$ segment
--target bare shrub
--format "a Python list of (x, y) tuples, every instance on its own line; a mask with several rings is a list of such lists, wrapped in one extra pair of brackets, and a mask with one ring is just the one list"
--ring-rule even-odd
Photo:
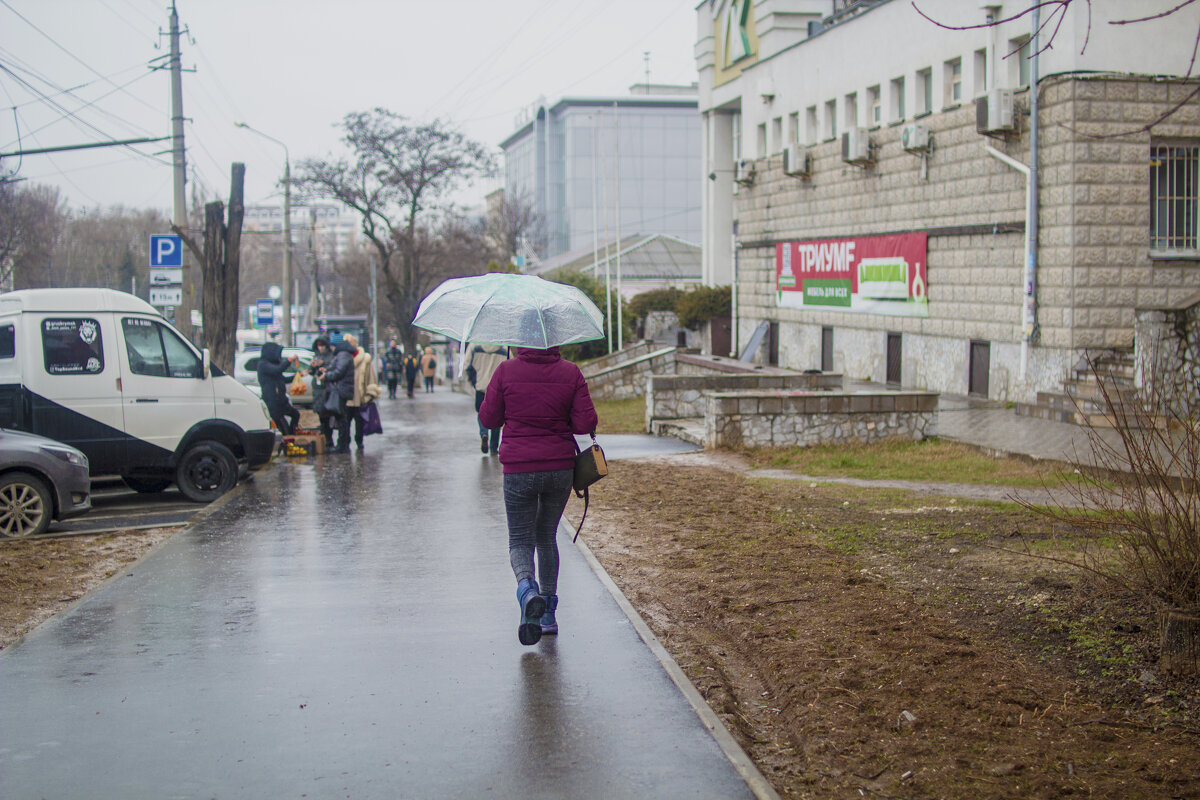
[(1200, 423), (1188, 406), (1178, 403), (1172, 375), (1160, 371), (1140, 388), (1126, 386), (1099, 370), (1096, 357), (1088, 356), (1088, 367), (1097, 380), (1095, 400), (1090, 404), (1075, 397), (1076, 412), (1084, 419), (1090, 446), (1090, 459), (1073, 458), (1074, 479), (1065, 483), (1068, 498), (1050, 507), (1025, 504), (1032, 510), (1071, 525), (1082, 534), (1082, 547), (1077, 557), (1053, 557), (1153, 599), (1166, 608), (1200, 610), (1200, 501), (1196, 495), (1200, 482)]

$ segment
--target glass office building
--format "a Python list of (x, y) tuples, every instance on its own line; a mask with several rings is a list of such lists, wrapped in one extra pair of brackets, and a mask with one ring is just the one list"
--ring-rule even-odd
[(651, 87), (652, 92), (617, 98), (564, 98), (553, 104), (539, 103), (531, 109), (516, 132), (500, 144), (505, 154), (505, 197), (511, 202), (530, 203), (543, 222), (545, 241), (544, 258), (592, 246), (595, 239), (602, 241), (616, 237), (618, 226), (624, 236), (634, 233), (665, 233), (698, 244), (701, 234), (701, 124), (694, 87)]

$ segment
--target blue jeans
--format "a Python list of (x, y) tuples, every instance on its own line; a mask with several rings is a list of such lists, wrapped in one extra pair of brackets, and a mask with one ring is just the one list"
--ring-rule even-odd
[(556, 594), (559, 565), (559, 556), (556, 537), (557, 528), (570, 494), (573, 480), (573, 469), (520, 473), (508, 473), (504, 475), (504, 495), (509, 533), (509, 547), (510, 563), (517, 581), (535, 578), (534, 551), (537, 553), (537, 577), (542, 594)]
[[(498, 452), (502, 427), (490, 429), (487, 428), (479, 421), (477, 416), (477, 420), (480, 436), (489, 436), (489, 448), (492, 453)], [(475, 394), (475, 408), (477, 415), (485, 397), (485, 392), (477, 390)]]

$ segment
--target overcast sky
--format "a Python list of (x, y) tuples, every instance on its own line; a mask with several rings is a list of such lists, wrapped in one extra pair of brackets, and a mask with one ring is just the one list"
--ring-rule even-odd
[[(182, 42), (183, 83), (189, 180), (198, 179), (203, 201), (227, 198), (231, 162), (246, 163), (246, 202), (277, 202), (284, 148), (233, 125), (241, 120), (286, 144), (292, 161), (340, 152), (338, 123), (346, 113), (381, 106), (423, 122), (442, 117), (499, 154), (498, 143), (514, 130), (515, 115), (540, 97), (624, 95), (631, 84), (644, 82), (648, 50), (651, 82), (688, 84), (696, 80), (693, 52), (696, 26), (694, 0), (207, 0), (176, 0), (181, 23), (189, 32)], [(170, 134), (169, 71), (150, 71), (149, 63), (168, 54), (169, 0), (0, 0), (0, 152)], [(71, 208), (107, 206), (172, 209), (172, 174), (168, 142), (126, 148), (118, 147), (4, 159), (3, 168), (33, 182), (57, 185)], [(479, 204), (493, 182), (461, 198)]]

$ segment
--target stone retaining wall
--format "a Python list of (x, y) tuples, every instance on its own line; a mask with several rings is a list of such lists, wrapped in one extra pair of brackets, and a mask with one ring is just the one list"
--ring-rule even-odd
[(648, 377), (646, 395), (646, 428), (652, 432), (654, 421), (668, 419), (699, 418), (705, 415), (708, 394), (735, 391), (841, 391), (843, 384), (842, 375), (831, 373), (792, 373), (785, 375), (757, 374), (709, 374), (703, 375), (652, 375)]
[(674, 374), (676, 370), (676, 347), (667, 347), (650, 352), (631, 359), (627, 358), (616, 364), (596, 369), (594, 361), (584, 373), (592, 400), (609, 400), (626, 399), (640, 396), (645, 392), (647, 381), (651, 374)]
[(706, 399), (704, 440), (706, 447), (806, 446), (851, 441), (867, 443), (898, 436), (918, 441), (937, 434), (938, 394), (933, 392), (896, 392), (831, 394), (807, 392), (739, 392), (709, 394)]

